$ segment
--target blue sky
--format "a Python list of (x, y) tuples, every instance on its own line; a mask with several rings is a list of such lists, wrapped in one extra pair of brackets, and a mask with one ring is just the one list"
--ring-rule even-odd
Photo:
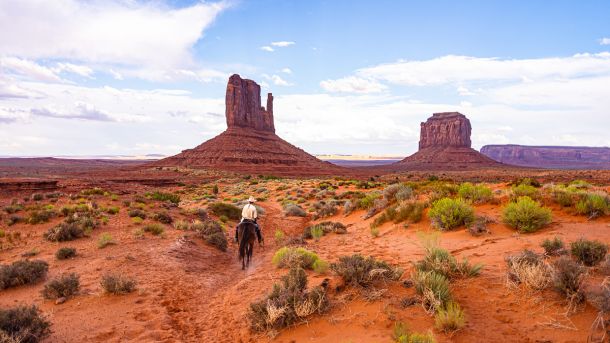
[(434, 112), (460, 111), (472, 119), (474, 148), (487, 144), (576, 145), (610, 146), (610, 86), (610, 2), (604, 1), (279, 1), (275, 0), (207, 2), (195, 1), (7, 0), (0, 2), (0, 32), (9, 33), (0, 35), (0, 155), (31, 156), (56, 155), (140, 155), (152, 153), (173, 154), (194, 146), (224, 131), (224, 94), (228, 75), (235, 73), (253, 79), (275, 95), (276, 126), (278, 135), (312, 153), (372, 154), (405, 156), (416, 151), (420, 124)]

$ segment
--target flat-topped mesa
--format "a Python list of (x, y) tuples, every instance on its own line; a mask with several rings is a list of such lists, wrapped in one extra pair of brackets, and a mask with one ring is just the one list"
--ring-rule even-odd
[(226, 91), (226, 115), (227, 125), (229, 129), (235, 127), (244, 127), (262, 131), (275, 132), (273, 114), (273, 95), (268, 92), (267, 103), (267, 109), (261, 105), (260, 87), (255, 81), (247, 79), (242, 79), (238, 74), (234, 74), (229, 79)]
[(442, 113), (434, 113), (432, 117), (428, 118), (426, 122), (421, 124), (421, 131), (419, 145), (419, 150), (431, 147), (471, 147), (471, 125), (469, 120), (462, 114), (458, 112), (444, 112)]

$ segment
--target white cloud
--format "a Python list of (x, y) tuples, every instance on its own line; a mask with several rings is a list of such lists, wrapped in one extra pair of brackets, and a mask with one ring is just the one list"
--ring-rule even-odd
[(32, 59), (53, 58), (60, 58), (99, 63), (117, 63), (131, 65), (166, 66), (179, 66), (191, 63), (191, 48), (203, 35), (204, 31), (214, 20), (221, 11), (228, 7), (228, 2), (210, 3), (200, 3), (184, 8), (170, 8), (158, 1), (146, 2), (112, 0), (108, 1), (88, 1), (66, 0), (55, 1), (35, 0), (5, 0), (0, 2), (0, 32), (9, 33), (0, 35), (0, 54)]
[(477, 94), (467, 88), (462, 86), (459, 86), (457, 89), (458, 94), (462, 96), (470, 96), (475, 95)]
[(259, 48), (264, 51), (272, 52), (275, 50), (272, 47), (268, 46), (263, 46)]
[(518, 81), (526, 79), (532, 81), (549, 78), (557, 79), (583, 77), (591, 75), (610, 74), (610, 53), (603, 52), (596, 54), (579, 54), (568, 57), (560, 57), (529, 59), (511, 59), (485, 58), (450, 55), (423, 61), (400, 61), (360, 69), (356, 71), (355, 76), (386, 81), (394, 84), (414, 86), (429, 86), (453, 83), (463, 83), (469, 81)]
[(331, 92), (360, 93), (378, 93), (383, 91), (387, 89), (386, 86), (374, 80), (350, 76), (351, 77), (340, 78), (342, 79), (320, 81), (320, 86), (325, 90)]
[[(274, 85), (281, 86), (292, 86), (293, 84), (285, 80), (278, 75), (274, 75), (276, 74), (270, 76), (266, 74), (261, 75), (266, 79), (271, 81)], [(265, 83), (265, 87), (269, 85)]]
[(608, 38), (604, 37), (599, 40), (600, 45), (610, 45), (610, 38)]
[(281, 69), (281, 72), (284, 73), (288, 74), (292, 74), (292, 70), (289, 68), (285, 68)]
[(58, 63), (56, 70), (61, 73), (62, 72), (68, 72), (72, 73), (77, 74), (84, 77), (91, 78), (94, 72), (93, 69), (83, 65), (77, 65), (70, 63)]
[(271, 42), (271, 45), (277, 47), (287, 47), (295, 44), (295, 42), (291, 41), (277, 41), (275, 42)]
[(26, 78), (41, 81), (53, 81), (57, 82), (62, 81), (61, 79), (53, 69), (42, 66), (35, 62), (24, 59), (12, 57), (0, 57), (0, 67), (15, 74), (26, 77)]

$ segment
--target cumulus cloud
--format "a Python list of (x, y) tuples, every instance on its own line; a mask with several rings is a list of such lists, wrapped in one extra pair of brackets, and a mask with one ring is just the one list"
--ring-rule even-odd
[[(275, 74), (270, 76), (266, 74), (261, 75), (266, 79), (271, 81), (274, 85), (279, 86), (292, 86), (293, 84), (285, 80), (281, 77), (279, 75), (275, 75)], [(267, 87), (264, 88), (268, 88), (268, 84)]]
[(91, 78), (94, 72), (93, 69), (83, 65), (78, 65), (70, 63), (58, 63), (56, 69), (54, 69), (60, 73), (63, 72), (67, 72), (79, 75), (84, 77)]
[(399, 85), (416, 86), (429, 86), (453, 83), (463, 83), (469, 81), (520, 81), (526, 79), (534, 81), (549, 78), (572, 78), (603, 74), (610, 75), (610, 53), (603, 52), (596, 54), (578, 54), (568, 57), (559, 57), (528, 59), (511, 59), (489, 58), (450, 55), (428, 60), (414, 61), (399, 61), (360, 69), (355, 72), (356, 76), (384, 81)]
[(146, 2), (111, 0), (107, 1), (88, 1), (66, 0), (56, 1), (34, 0), (6, 0), (0, 2), (0, 32), (11, 32), (0, 36), (0, 55), (15, 56), (31, 59), (60, 58), (99, 63), (118, 63), (131, 65), (176, 66), (191, 62), (191, 48), (202, 36), (205, 30), (228, 5), (227, 2), (206, 3), (202, 2), (183, 8), (169, 8), (158, 1)]
[(600, 45), (610, 45), (610, 38), (608, 38), (604, 37), (599, 40)]
[(50, 106), (41, 108), (34, 108), (30, 110), (31, 114), (38, 116), (55, 118), (66, 119), (75, 119), (99, 121), (116, 121), (110, 114), (102, 110), (98, 109), (94, 106), (90, 104), (79, 102), (77, 102), (72, 109), (66, 110), (58, 109)]
[(387, 87), (379, 82), (374, 80), (361, 78), (353, 76), (342, 78), (341, 79), (320, 81), (320, 86), (325, 90), (331, 92), (360, 93), (378, 93), (383, 91), (387, 89)]
[(289, 68), (285, 68), (281, 69), (281, 72), (284, 73), (288, 74), (292, 74), (292, 70)]
[(270, 46), (263, 46), (259, 48), (261, 49), (261, 50), (269, 52), (273, 52), (275, 50)]
[(0, 57), (0, 67), (8, 72), (30, 79), (41, 81), (62, 81), (60, 77), (57, 75), (57, 71), (43, 66), (35, 62), (29, 60), (13, 57)]

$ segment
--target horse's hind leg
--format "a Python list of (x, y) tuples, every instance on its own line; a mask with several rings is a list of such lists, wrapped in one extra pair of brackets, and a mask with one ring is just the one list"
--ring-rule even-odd
[(249, 246), (248, 257), (248, 261), (249, 263), (251, 259), (253, 254), (253, 246), (255, 245), (251, 244)]

